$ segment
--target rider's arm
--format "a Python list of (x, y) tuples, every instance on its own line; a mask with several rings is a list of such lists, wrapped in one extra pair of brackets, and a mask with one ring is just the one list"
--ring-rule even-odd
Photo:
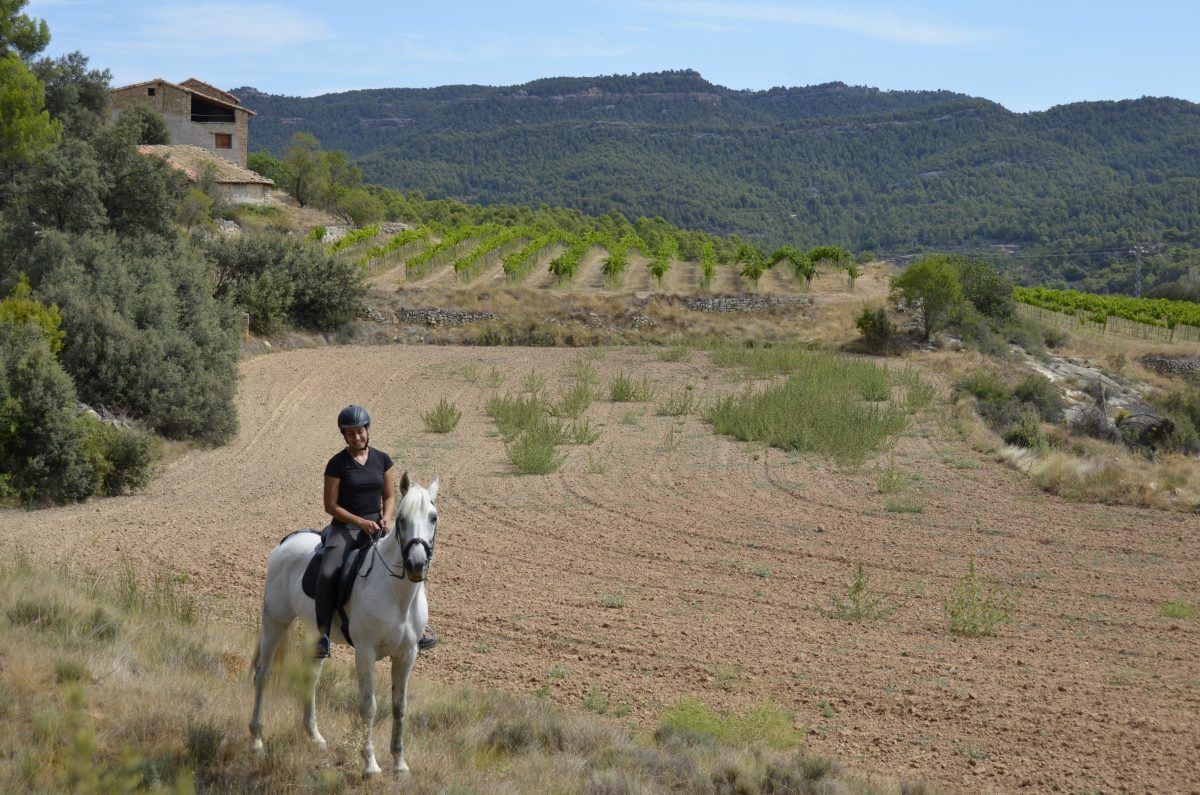
[(324, 509), (334, 520), (369, 531), (376, 529), (375, 523), (361, 518), (351, 513), (337, 504), (340, 484), (340, 478), (325, 475), (324, 480)]
[(384, 476), (382, 495), (382, 499), (381, 528), (386, 531), (392, 528), (394, 506), (395, 508), (394, 465), (385, 471)]

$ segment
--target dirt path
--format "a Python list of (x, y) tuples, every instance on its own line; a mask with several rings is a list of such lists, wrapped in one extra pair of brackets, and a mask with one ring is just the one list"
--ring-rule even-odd
[[(979, 456), (932, 423), (912, 430), (880, 464), (856, 472), (715, 436), (697, 417), (659, 417), (651, 404), (594, 403), (587, 416), (602, 432), (594, 446), (570, 448), (562, 472), (548, 477), (513, 476), (484, 405), (491, 393), (517, 389), (527, 372), (542, 373), (553, 395), (577, 351), (558, 349), (351, 347), (277, 353), (244, 361), (239, 396), (241, 433), (225, 448), (191, 453), (172, 465), (144, 494), (42, 511), (0, 513), (0, 536), (10, 545), (33, 534), (46, 543), (38, 557), (105, 567), (130, 558), (140, 570), (188, 572), (214, 620), (249, 621), (259, 603), (266, 555), (285, 532), (322, 523), (319, 473), (339, 442), (332, 418), (348, 402), (364, 403), (376, 419), (372, 440), (422, 481), (442, 477), (441, 534), (430, 589), (432, 612), (444, 644), (419, 663), (421, 675), (528, 693), (548, 684), (552, 699), (575, 710), (593, 690), (631, 709), (630, 717), (650, 729), (663, 708), (690, 694), (717, 708), (742, 710), (768, 700), (796, 713), (815, 749), (860, 768), (933, 781), (964, 791), (1189, 792), (1200, 779), (1200, 622), (1163, 618), (1161, 605), (1182, 596), (1195, 603), (1200, 579), (1200, 524), (1194, 516), (1073, 504), (1036, 492), (1021, 475)], [(941, 603), (973, 557), (986, 577), (1020, 587), (1016, 622), (996, 638), (970, 639), (949, 634)], [(626, 349), (600, 352), (601, 388), (618, 370), (650, 377), (662, 393), (691, 384), (700, 399), (742, 388), (698, 352), (690, 362), (661, 363), (653, 354)], [(859, 561), (896, 612), (883, 621), (856, 623), (827, 618), (820, 609), (846, 589)], [(463, 410), (461, 425), (447, 436), (426, 435), (419, 416), (444, 396)], [(914, 512), (889, 511), (877, 487), (880, 471), (891, 465), (916, 479), (901, 497)], [(494, 367), (504, 382), (496, 389), (466, 380), (469, 369), (486, 376)], [(561, 680), (547, 675), (552, 664), (568, 672)]]

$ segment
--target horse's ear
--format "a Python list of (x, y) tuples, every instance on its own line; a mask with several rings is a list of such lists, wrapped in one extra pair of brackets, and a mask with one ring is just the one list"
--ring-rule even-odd
[(400, 496), (403, 497), (410, 487), (410, 482), (407, 470), (405, 470), (402, 475), (399, 486)]
[(439, 488), (440, 479), (436, 477), (427, 489), (431, 502), (436, 501)]

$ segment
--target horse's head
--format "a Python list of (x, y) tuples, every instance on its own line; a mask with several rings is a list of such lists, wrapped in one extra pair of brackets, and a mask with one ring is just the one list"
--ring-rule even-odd
[(437, 510), (434, 503), (439, 489), (439, 482), (436, 478), (427, 489), (409, 479), (405, 471), (399, 484), (401, 497), (397, 513), (395, 533), (396, 541), (400, 548), (406, 577), (414, 583), (426, 580), (434, 549), (437, 527)]

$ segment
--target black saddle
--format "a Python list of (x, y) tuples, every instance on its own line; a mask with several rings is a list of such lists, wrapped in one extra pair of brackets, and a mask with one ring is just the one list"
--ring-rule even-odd
[[(340, 621), (340, 627), (343, 635), (349, 645), (354, 646), (349, 630), (349, 619), (345, 609), (360, 571), (371, 547), (351, 549), (344, 557), (338, 582), (338, 590), (333, 607), (337, 611)], [(302, 576), (302, 590), (305, 595), (315, 600), (317, 582), (323, 556), (324, 549), (323, 544), (316, 547)], [(310, 528), (291, 533), (283, 540), (299, 533), (314, 533), (320, 535), (324, 541), (325, 532)]]

